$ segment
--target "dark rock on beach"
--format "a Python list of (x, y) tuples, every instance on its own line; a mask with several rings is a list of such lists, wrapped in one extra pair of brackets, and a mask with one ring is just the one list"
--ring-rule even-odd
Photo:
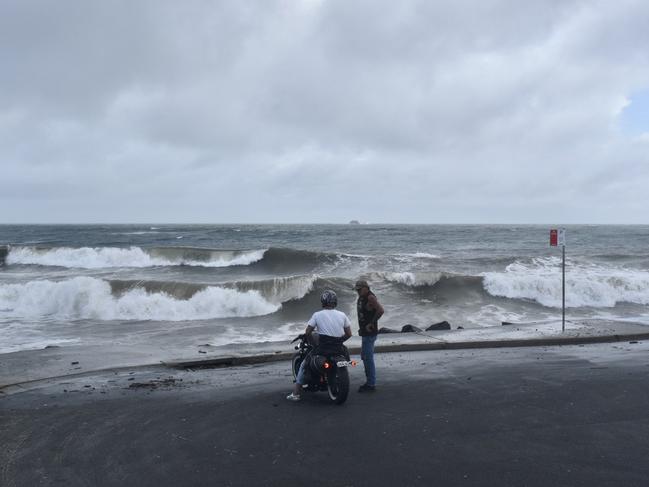
[(421, 332), (424, 331), (420, 328), (416, 326), (409, 324), (402, 326), (401, 332), (405, 333), (408, 332)]
[(449, 330), (451, 329), (451, 325), (447, 321), (443, 321), (438, 323), (433, 324), (426, 328), (426, 331), (441, 330)]
[(6, 246), (0, 246), (0, 266), (4, 265), (5, 263), (6, 257), (8, 253), (8, 247)]

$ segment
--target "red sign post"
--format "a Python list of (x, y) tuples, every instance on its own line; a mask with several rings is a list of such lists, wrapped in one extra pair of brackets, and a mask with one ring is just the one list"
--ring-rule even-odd
[(560, 245), (562, 248), (562, 332), (565, 331), (565, 229), (550, 229), (550, 245), (555, 247)]

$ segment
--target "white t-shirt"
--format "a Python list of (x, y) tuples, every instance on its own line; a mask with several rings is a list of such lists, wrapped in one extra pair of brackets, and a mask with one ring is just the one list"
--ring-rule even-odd
[(333, 309), (322, 309), (322, 310), (315, 312), (307, 324), (315, 329), (319, 334), (334, 337), (341, 337), (345, 335), (344, 328), (351, 328), (351, 322), (344, 312)]

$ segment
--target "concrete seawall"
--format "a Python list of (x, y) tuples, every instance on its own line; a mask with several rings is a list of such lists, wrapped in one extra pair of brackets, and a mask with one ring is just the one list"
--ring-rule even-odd
[(8, 246), (0, 246), (0, 266), (4, 265), (8, 252), (9, 251)]

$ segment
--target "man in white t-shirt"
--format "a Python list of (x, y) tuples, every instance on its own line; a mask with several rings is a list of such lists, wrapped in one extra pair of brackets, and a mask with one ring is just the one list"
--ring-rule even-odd
[[(337, 297), (334, 291), (328, 290), (321, 295), (322, 310), (315, 312), (311, 318), (307, 323), (305, 334), (308, 335), (314, 331), (318, 332), (321, 342), (325, 337), (337, 338), (342, 338), (343, 342), (352, 336), (350, 319), (344, 313), (335, 309), (337, 305)], [(305, 377), (305, 370), (308, 360), (303, 360), (300, 366), (296, 379), (295, 387), (293, 392), (286, 397), (291, 401), (299, 401), (301, 398), (302, 387)]]

